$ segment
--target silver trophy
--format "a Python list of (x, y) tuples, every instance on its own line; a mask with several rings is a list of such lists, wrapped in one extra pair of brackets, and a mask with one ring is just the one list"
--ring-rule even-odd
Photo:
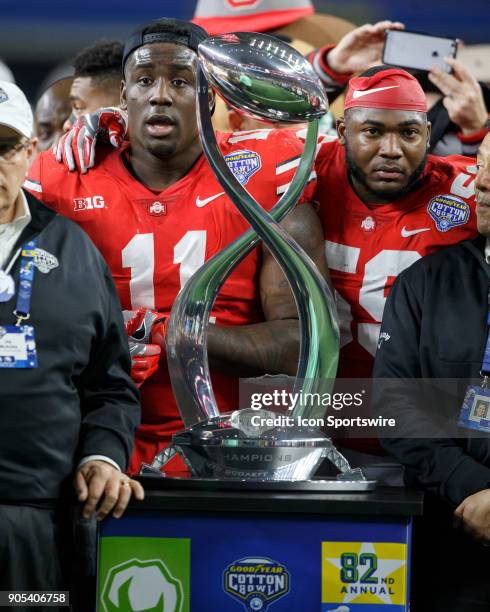
[[(194, 478), (234, 481), (308, 481), (324, 458), (328, 458), (340, 472), (332, 484), (332, 489), (368, 489), (368, 483), (359, 469), (352, 469), (327, 436), (317, 428), (295, 426), (270, 428), (253, 426), (253, 417), (277, 416), (262, 410), (243, 409), (220, 415), (212, 388), (206, 345), (206, 332), (211, 311), (220, 288), (239, 263), (262, 240), (283, 270), (294, 294), (299, 315), (300, 335), (300, 355), (293, 391), (304, 398), (309, 394), (330, 392), (336, 375), (339, 347), (339, 333), (332, 291), (308, 256), (278, 224), (296, 204), (311, 173), (317, 141), (319, 119), (328, 111), (328, 104), (323, 87), (308, 61), (293, 48), (274, 37), (255, 33), (234, 33), (209, 38), (200, 44), (197, 94), (199, 129), (204, 152), (212, 169), (226, 193), (240, 212), (250, 223), (251, 229), (203, 265), (191, 278), (179, 294), (172, 309), (166, 339), (169, 368), (174, 394), (186, 429), (173, 436), (172, 444), (155, 458), (151, 465), (144, 465), (141, 474), (159, 473), (176, 453), (181, 455)], [(208, 94), (208, 82), (231, 105), (254, 116), (268, 120), (290, 123), (308, 122), (304, 149), (295, 175), (287, 190), (269, 213), (256, 202), (235, 177), (219, 150), (211, 121)], [(292, 420), (322, 418), (326, 410), (322, 406), (298, 402), (289, 415)]]

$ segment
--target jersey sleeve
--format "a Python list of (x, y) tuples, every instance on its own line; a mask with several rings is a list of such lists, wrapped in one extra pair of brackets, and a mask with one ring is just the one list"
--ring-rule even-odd
[(50, 151), (39, 153), (29, 170), (28, 175), (24, 182), (23, 187), (38, 199), (42, 201), (46, 205), (60, 213), (58, 199), (55, 195), (54, 189), (50, 186), (48, 178), (50, 174), (45, 171), (45, 164), (48, 155), (53, 155)]
[[(280, 197), (284, 194), (289, 187), (300, 164), (302, 154), (304, 147), (304, 141), (300, 139), (294, 130), (286, 129), (274, 130), (269, 145), (275, 153), (276, 195)], [(298, 204), (313, 201), (316, 190), (316, 171), (312, 167)]]
[(459, 196), (472, 206), (475, 204), (475, 181), (477, 170), (474, 158), (457, 155), (452, 155), (444, 158), (445, 163), (449, 165), (448, 174), (449, 178), (448, 187), (451, 194)]

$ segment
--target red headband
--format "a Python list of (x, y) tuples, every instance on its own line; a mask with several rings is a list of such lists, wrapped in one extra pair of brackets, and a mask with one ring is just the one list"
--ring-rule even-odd
[(350, 80), (345, 100), (344, 108), (360, 107), (427, 112), (427, 105), (425, 95), (419, 83), (414, 77), (404, 70), (388, 68), (368, 77), (355, 77)]

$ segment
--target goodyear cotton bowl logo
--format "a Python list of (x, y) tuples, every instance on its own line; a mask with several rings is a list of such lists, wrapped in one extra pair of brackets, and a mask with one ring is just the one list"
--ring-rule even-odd
[(136, 559), (131, 560), (114, 567), (109, 571), (102, 593), (102, 603), (104, 612), (181, 612), (183, 603), (183, 591), (181, 582), (172, 576), (165, 564), (159, 559), (144, 561)]
[(436, 224), (437, 229), (442, 232), (446, 232), (453, 228), (467, 223), (470, 215), (470, 207), (464, 200), (456, 196), (450, 195), (439, 195), (431, 199), (428, 208), (428, 212)]
[(264, 612), (271, 603), (290, 592), (290, 576), (285, 566), (268, 558), (245, 558), (231, 564), (224, 572), (224, 588), (225, 592), (240, 601), (248, 612)]
[(241, 150), (226, 155), (225, 158), (228, 166), (241, 185), (246, 185), (252, 175), (256, 173), (261, 167), (261, 158), (256, 152), (248, 150)]

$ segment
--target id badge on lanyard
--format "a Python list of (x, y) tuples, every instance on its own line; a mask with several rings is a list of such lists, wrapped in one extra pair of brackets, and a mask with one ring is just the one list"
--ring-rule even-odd
[(37, 368), (37, 356), (34, 330), (33, 326), (24, 323), (30, 318), (30, 304), (35, 271), (36, 240), (34, 239), (25, 245), (21, 252), (21, 259), (18, 290), (16, 307), (13, 313), (16, 320), (15, 325), (0, 325), (0, 368)]
[(487, 324), (488, 326), (487, 339), (482, 365), (480, 373), (483, 378), (481, 385), (470, 385), (467, 387), (459, 418), (458, 425), (470, 429), (490, 433), (490, 362), (490, 291), (489, 289), (488, 299), (489, 309), (488, 307)]

